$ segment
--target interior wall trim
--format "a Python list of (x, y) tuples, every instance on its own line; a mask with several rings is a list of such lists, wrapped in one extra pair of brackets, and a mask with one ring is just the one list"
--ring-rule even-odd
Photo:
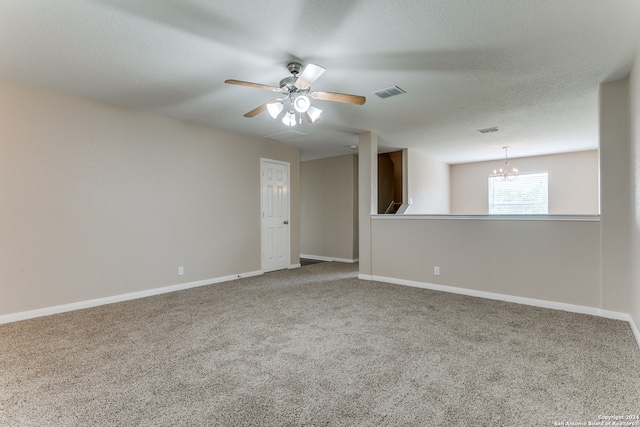
[(360, 277), (362, 275), (358, 275), (359, 279), (377, 281), (394, 284), (452, 293), (520, 304), (538, 307), (596, 316), (611, 319), (624, 321), (628, 322), (637, 344), (640, 350), (640, 331), (634, 321), (631, 314), (601, 309), (596, 307), (583, 306), (558, 302), (529, 298), (496, 293), (429, 283), (373, 275)]
[(372, 220), (472, 220), (495, 221), (575, 221), (598, 222), (602, 219), (600, 215), (435, 215), (413, 214), (379, 214), (370, 216)]
[(203, 286), (211, 285), (247, 277), (257, 276), (263, 274), (262, 270), (242, 273), (221, 277), (191, 282), (124, 294), (72, 303), (5, 315), (0, 315), (0, 324), (4, 324), (67, 312), (131, 300), (198, 287)]
[(359, 258), (353, 259), (337, 258), (333, 257), (329, 257), (316, 255), (300, 254), (300, 258), (304, 258), (309, 259), (321, 261), (333, 261), (347, 263), (355, 263), (359, 262)]
[[(630, 314), (591, 307), (515, 296), (435, 284), (371, 275), (357, 274), (360, 280), (375, 281), (465, 295), (470, 296), (503, 301), (539, 307), (591, 315), (628, 322), (635, 338), (637, 344), (640, 349), (640, 331)], [(226, 276), (217, 278), (174, 285), (131, 293), (61, 305), (0, 316), (0, 324), (4, 324), (46, 316), (141, 298), (203, 286), (211, 285), (241, 278), (262, 275), (263, 271), (259, 270), (250, 272)]]

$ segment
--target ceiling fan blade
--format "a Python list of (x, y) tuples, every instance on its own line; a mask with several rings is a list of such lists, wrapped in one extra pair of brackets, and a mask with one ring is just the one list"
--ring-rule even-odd
[(244, 114), (244, 117), (251, 118), (257, 115), (266, 110), (267, 104), (269, 103), (265, 103), (248, 112)]
[(296, 81), (295, 86), (299, 89), (303, 90), (308, 88), (325, 72), (325, 68), (315, 64), (308, 64), (304, 69)]
[(284, 98), (276, 98), (265, 103), (248, 112), (244, 114), (244, 117), (250, 118), (254, 117), (259, 114), (266, 110), (268, 105), (272, 103), (283, 102)]
[(231, 79), (227, 79), (229, 80), (225, 80), (225, 83), (230, 84), (245, 86), (261, 89), (277, 92), (281, 92), (281, 89), (279, 87), (264, 85), (262, 84), (243, 81)]
[(337, 102), (359, 105), (365, 104), (366, 98), (362, 96), (352, 95), (339, 93), (327, 92), (315, 91), (310, 94), (312, 98), (319, 100), (323, 100)]

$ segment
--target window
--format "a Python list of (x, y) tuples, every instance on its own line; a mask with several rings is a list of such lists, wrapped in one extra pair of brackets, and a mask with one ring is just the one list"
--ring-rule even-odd
[(489, 208), (489, 214), (548, 214), (548, 172), (527, 173), (520, 173), (515, 181), (502, 181), (490, 176), (488, 180)]

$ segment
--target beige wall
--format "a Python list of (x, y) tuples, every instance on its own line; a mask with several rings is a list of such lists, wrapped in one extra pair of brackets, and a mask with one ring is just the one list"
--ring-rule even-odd
[[(600, 251), (599, 246), (600, 230), (598, 221), (550, 221), (460, 219), (384, 218), (374, 218), (372, 222), (373, 275), (390, 278), (455, 287), (479, 291), (593, 307), (599, 307), (600, 281)], [(440, 276), (434, 276), (434, 266), (440, 267)], [(403, 243), (398, 245), (387, 245), (391, 240)]]
[[(136, 112), (80, 98), (0, 80), (0, 220), (0, 315), (20, 312), (260, 270), (260, 157), (291, 162), (291, 264), (299, 263), (299, 150), (279, 145), (144, 113)], [(184, 266), (185, 276), (177, 276), (177, 266)]]
[[(551, 155), (510, 159), (510, 164), (523, 172), (536, 172), (545, 170), (549, 172), (549, 214), (556, 215), (594, 215), (599, 213), (599, 181), (598, 150)], [(461, 215), (474, 214), (479, 215), (488, 213), (488, 176), (491, 171), (500, 165), (500, 161), (490, 161), (451, 165), (451, 213)]]
[(629, 181), (630, 193), (630, 215), (628, 227), (631, 242), (630, 263), (630, 280), (631, 284), (630, 293), (630, 311), (637, 328), (640, 328), (640, 213), (640, 45), (630, 77), (630, 96), (630, 168)]
[(308, 256), (329, 258), (345, 260), (354, 260), (358, 258), (357, 226), (357, 177), (358, 173), (357, 156), (353, 155), (340, 156), (315, 160), (303, 161), (300, 165), (301, 195), (301, 253)]
[(407, 151), (408, 165), (407, 169), (408, 179), (408, 194), (411, 204), (406, 213), (411, 214), (448, 214), (450, 211), (450, 172), (449, 165), (431, 158), (417, 151), (408, 149)]
[(630, 256), (631, 244), (629, 224), (630, 224), (630, 151), (628, 79), (601, 84), (599, 92), (600, 104), (600, 150), (601, 174), (602, 280), (604, 285), (602, 297), (604, 305), (618, 311), (630, 312), (630, 274), (631, 260)]

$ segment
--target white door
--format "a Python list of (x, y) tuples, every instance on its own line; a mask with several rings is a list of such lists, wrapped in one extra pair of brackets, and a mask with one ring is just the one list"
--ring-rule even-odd
[(261, 191), (262, 239), (262, 271), (265, 272), (289, 268), (290, 264), (289, 205), (290, 201), (289, 184), (289, 173), (290, 167), (289, 163), (265, 159), (261, 159)]

